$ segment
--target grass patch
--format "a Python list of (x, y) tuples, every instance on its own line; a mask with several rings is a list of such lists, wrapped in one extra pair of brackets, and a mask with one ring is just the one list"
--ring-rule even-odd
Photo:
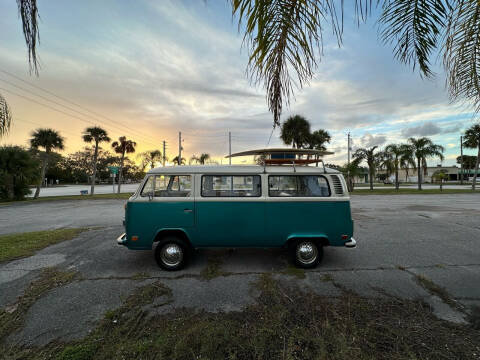
[(72, 200), (91, 200), (114, 199), (127, 199), (134, 193), (125, 193), (115, 194), (104, 194), (84, 195), (78, 195), (56, 196), (52, 196), (40, 197), (36, 199), (28, 198), (24, 200), (16, 201), (4, 201), (0, 202), (0, 205), (6, 205), (22, 203), (45, 202), (53, 201)]
[(292, 265), (288, 265), (287, 269), (282, 272), (283, 273), (287, 275), (294, 276), (300, 279), (302, 279), (306, 278), (306, 275), (304, 269), (298, 268)]
[(42, 348), (10, 349), (3, 353), (7, 358), (106, 359), (233, 359), (422, 359), (474, 359), (479, 350), (479, 331), (470, 327), (450, 324), (433, 316), (428, 306), (420, 302), (390, 298), (366, 299), (347, 292), (334, 300), (306, 292), (294, 285), (287, 285), (273, 279), (270, 274), (263, 274), (255, 285), (261, 291), (257, 303), (240, 312), (214, 313), (181, 309), (166, 315), (150, 315), (143, 310), (145, 303), (169, 295), (169, 290), (158, 283), (151, 284), (139, 289), (125, 301), (123, 306), (105, 317), (94, 331), (83, 340), (67, 344), (53, 343)]
[(393, 189), (376, 189), (372, 190), (368, 189), (357, 189), (350, 193), (353, 195), (415, 195), (421, 195), (444, 194), (480, 194), (480, 189), (475, 191), (470, 190), (454, 189), (444, 189), (441, 191), (438, 189), (427, 189), (419, 190), (415, 188), (401, 188), (397, 190)]
[(320, 279), (322, 280), (320, 281), (327, 282), (333, 282), (334, 280), (332, 275), (330, 274), (326, 274), (322, 275)]
[(205, 279), (208, 280), (224, 275), (225, 275), (225, 273), (221, 271), (221, 266), (223, 262), (220, 256), (217, 255), (208, 257), (206, 267), (201, 271), (200, 276)]
[(33, 255), (37, 251), (46, 247), (63, 241), (72, 239), (82, 232), (90, 229), (86, 228), (75, 228), (73, 229), (60, 229), (44, 231), (21, 233), (5, 235), (0, 235), (0, 262), (10, 261), (16, 259)]
[(67, 284), (74, 280), (74, 279), (78, 272), (72, 271), (65, 271), (52, 267), (43, 270), (37, 280), (34, 280), (25, 291), (24, 295), (20, 297), (15, 305), (6, 309), (0, 310), (0, 341), (4, 340), (9, 335), (17, 329), (23, 324), (24, 318), (29, 308), (44, 294), (50, 290)]
[(426, 277), (422, 275), (415, 275), (417, 282), (423, 287), (431, 294), (437, 296), (444, 301), (444, 302), (452, 307), (460, 310), (457, 302), (453, 300), (453, 299), (447, 291), (446, 289), (438, 285), (431, 280)]

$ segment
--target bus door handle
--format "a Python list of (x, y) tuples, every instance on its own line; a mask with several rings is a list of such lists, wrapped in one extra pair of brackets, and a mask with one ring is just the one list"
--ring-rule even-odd
[(190, 213), (194, 210), (191, 209), (184, 209), (184, 213)]

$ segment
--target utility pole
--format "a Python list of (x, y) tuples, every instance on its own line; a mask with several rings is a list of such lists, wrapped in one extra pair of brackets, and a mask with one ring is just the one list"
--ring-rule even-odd
[(460, 136), (460, 140), (461, 156), (461, 161), (460, 163), (461, 167), (461, 171), (460, 180), (462, 186), (463, 184), (463, 176), (464, 178), (463, 172), (464, 174), (463, 167), (463, 136)]
[(164, 139), (163, 144), (163, 151), (162, 166), (165, 167), (166, 157), (166, 142)]
[(229, 165), (231, 165), (231, 134), (230, 130), (228, 134), (229, 138)]
[(350, 142), (350, 132), (348, 132), (347, 146), (348, 150), (348, 157), (347, 164), (350, 165), (350, 149), (351, 151)]
[(178, 161), (178, 165), (181, 165), (181, 159), (182, 145), (181, 132), (179, 132), (179, 146)]

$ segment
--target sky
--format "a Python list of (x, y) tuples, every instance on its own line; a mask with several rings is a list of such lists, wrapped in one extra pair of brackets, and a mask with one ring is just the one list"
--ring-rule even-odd
[[(248, 59), (236, 21), (232, 18), (230, 2), (225, 0), (164, 0), (160, 1), (94, 0), (74, 1), (38, 0), (41, 44), (38, 48), (41, 66), (39, 77), (29, 73), (26, 48), (15, 0), (1, 0), (0, 5), (0, 91), (11, 107), (14, 119), (10, 134), (0, 140), (0, 144), (16, 144), (26, 146), (32, 130), (41, 127), (55, 128), (65, 137), (66, 153), (75, 152), (85, 146), (80, 135), (87, 126), (97, 125), (106, 129), (113, 140), (123, 135), (137, 142), (137, 152), (161, 148), (164, 140), (167, 144), (167, 156), (172, 158), (178, 154), (178, 132), (182, 132), (183, 157), (204, 153), (225, 164), (228, 151), (228, 131), (232, 134), (232, 153), (257, 148), (282, 146), (279, 127), (272, 130), (273, 118), (268, 111), (263, 88), (250, 83), (245, 71)], [(444, 165), (453, 165), (460, 152), (459, 139), (462, 132), (476, 120), (468, 107), (449, 103), (444, 86), (444, 75), (439, 64), (435, 66), (437, 76), (432, 80), (421, 79), (419, 73), (393, 59), (391, 46), (379, 42), (375, 16), (358, 28), (354, 21), (350, 9), (346, 9), (343, 43), (340, 49), (327, 24), (325, 29), (323, 55), (311, 83), (295, 92), (295, 97), (282, 115), (282, 121), (292, 114), (304, 115), (310, 122), (312, 130), (325, 129), (333, 136), (328, 149), (336, 153), (324, 160), (329, 163), (344, 164), (347, 158), (347, 133), (351, 132), (353, 148), (403, 142), (409, 137), (427, 136), (446, 148)], [(431, 158), (428, 165), (435, 166), (441, 161)], [(473, 150), (465, 150), (466, 154), (474, 154)], [(240, 158), (234, 162), (248, 161)]]

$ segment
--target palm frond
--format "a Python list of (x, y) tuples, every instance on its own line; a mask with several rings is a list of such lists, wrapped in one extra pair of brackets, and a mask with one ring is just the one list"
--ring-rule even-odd
[(38, 76), (38, 68), (39, 66), (37, 56), (36, 47), (40, 40), (38, 29), (38, 15), (37, 0), (17, 0), (19, 14), (22, 20), (23, 31), (28, 50), (28, 56), (29, 60), (30, 72), (34, 72)]
[(432, 54), (438, 46), (439, 41), (446, 26), (450, 8), (449, 0), (386, 0), (383, 5), (383, 9), (382, 14), (379, 20), (380, 28), (380, 36), (384, 43), (395, 45), (393, 50), (395, 58), (404, 63), (412, 66), (414, 70), (418, 66), (421, 76), (430, 77), (434, 75), (431, 69), (430, 58)]
[(12, 117), (10, 109), (5, 99), (0, 93), (0, 138), (5, 135), (8, 134), (11, 124), (12, 120)]
[(450, 97), (454, 102), (459, 100), (470, 102), (474, 105), (476, 112), (480, 111), (480, 3), (477, 1), (472, 1), (458, 0), (457, 5), (454, 9), (448, 25), (446, 43), (444, 57), (444, 65), (447, 71), (447, 85)]
[[(263, 84), (267, 92), (266, 96), (269, 109), (272, 113), (275, 126), (279, 125), (284, 102), (289, 105), (291, 95), (293, 91), (293, 83), (298, 89), (309, 83), (322, 53), (322, 40), (323, 24), (329, 22), (340, 45), (341, 41), (343, 15), (339, 20), (337, 4), (334, 0), (231, 0), (233, 15), (238, 15), (239, 21), (239, 31), (244, 26), (244, 44), (248, 48), (249, 56), (249, 62), (247, 66), (247, 73), (254, 84)], [(291, 69), (296, 76), (292, 76)]]

